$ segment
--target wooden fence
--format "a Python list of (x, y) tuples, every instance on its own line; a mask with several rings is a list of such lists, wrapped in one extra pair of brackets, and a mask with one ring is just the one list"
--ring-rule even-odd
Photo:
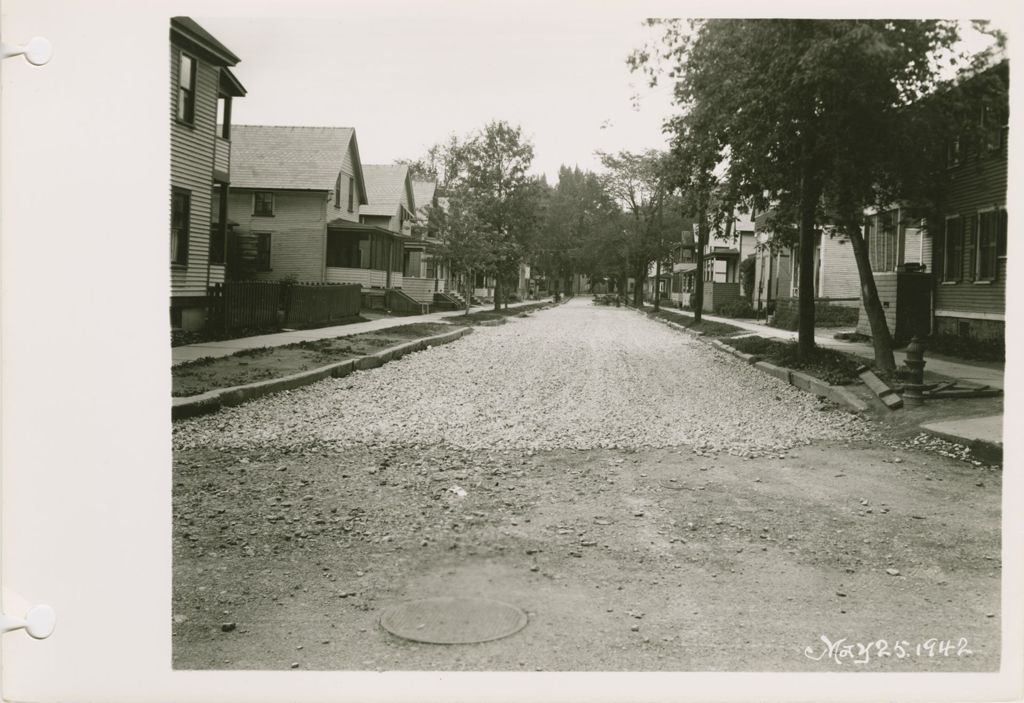
[(336, 284), (296, 283), (286, 286), (284, 293), (284, 322), (289, 325), (327, 322), (355, 316), (360, 312), (360, 298), (361, 286), (357, 284)]
[(281, 325), (318, 324), (358, 315), (360, 310), (360, 286), (356, 284), (287, 283), (266, 281), (228, 281), (210, 287), (208, 291), (209, 308), (208, 323), (212, 328), (226, 330), (275, 328)]

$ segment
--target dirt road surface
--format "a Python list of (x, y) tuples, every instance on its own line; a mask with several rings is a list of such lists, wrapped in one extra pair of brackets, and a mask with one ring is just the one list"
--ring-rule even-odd
[[(909, 447), (874, 424), (807, 395), (630, 310), (601, 308), (579, 299), (387, 365), (175, 425), (173, 653), (178, 669), (685, 671), (993, 671), (999, 665), (1000, 471)], [(396, 638), (378, 625), (382, 611), (410, 599), (457, 595), (491, 597), (527, 611), (529, 624), (513, 636), (479, 645), (429, 645)]]

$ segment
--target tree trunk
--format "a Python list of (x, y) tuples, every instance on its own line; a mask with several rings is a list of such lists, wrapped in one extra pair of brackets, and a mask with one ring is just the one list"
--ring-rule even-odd
[(660, 292), (661, 270), (661, 258), (659, 257), (656, 263), (656, 276), (654, 288), (654, 311), (660, 311)]
[(498, 273), (495, 277), (494, 302), (494, 312), (501, 312), (502, 281), (500, 271)]
[(691, 295), (691, 307), (693, 311), (695, 322), (699, 323), (702, 319), (702, 313), (704, 293), (704, 248), (703, 243), (706, 236), (706, 210), (702, 207), (698, 213), (698, 231), (694, 239), (696, 259), (696, 268), (694, 274), (694, 289)]
[(896, 367), (893, 351), (893, 343), (882, 306), (878, 296), (866, 243), (858, 227), (845, 227), (845, 232), (849, 236), (853, 249), (858, 270), (863, 305), (870, 325), (876, 366), (879, 370), (895, 371)]
[(798, 346), (797, 353), (799, 359), (807, 359), (813, 355), (815, 350), (815, 294), (814, 287), (815, 215), (820, 194), (820, 189), (807, 173), (806, 169), (801, 178), (800, 222), (799, 231), (799, 251)]
[(634, 305), (640, 310), (643, 306), (643, 285), (646, 280), (646, 267), (638, 266), (634, 291)]

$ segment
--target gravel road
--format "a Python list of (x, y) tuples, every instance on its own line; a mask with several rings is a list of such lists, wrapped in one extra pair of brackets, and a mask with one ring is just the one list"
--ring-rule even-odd
[(815, 441), (865, 437), (866, 424), (845, 411), (823, 407), (816, 399), (676, 331), (628, 310), (596, 307), (586, 297), (529, 318), (515, 318), (504, 326), (478, 329), (460, 342), (403, 358), (398, 362), (221, 412), (216, 419), (198, 419), (176, 425), (175, 449), (203, 446), (224, 448), (337, 446), (404, 446), (445, 444), (454, 447), (540, 450), (612, 448), (635, 449), (685, 445), (698, 450), (746, 456), (769, 455)]
[[(579, 299), (349, 377), (324, 382), (174, 425), (173, 664), (177, 669), (688, 671), (993, 671), (1000, 665), (1000, 473), (942, 448), (895, 441), (886, 430), (793, 388), (632, 310), (598, 307)], [(455, 595), (493, 598), (524, 610), (530, 622), (513, 636), (478, 645), (423, 645), (389, 635), (378, 623), (389, 607), (414, 599)], [(874, 657), (860, 664), (820, 654), (824, 637), (849, 643), (906, 642), (907, 657)]]

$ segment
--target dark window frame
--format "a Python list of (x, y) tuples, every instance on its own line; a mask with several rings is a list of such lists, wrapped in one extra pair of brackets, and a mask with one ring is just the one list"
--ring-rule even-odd
[[(976, 230), (973, 244), (974, 272), (974, 281), (979, 282), (991, 282), (997, 280), (1000, 254), (1000, 249), (1005, 250), (1005, 243), (1001, 242), (1005, 235), (1004, 223), (1006, 219), (1003, 214), (1005, 210), (999, 207), (992, 207), (978, 211), (976, 219)], [(988, 227), (983, 226), (983, 218), (991, 218)], [(983, 272), (982, 267), (986, 262), (990, 269)], [(983, 245), (983, 234), (988, 241)], [(983, 256), (983, 247), (989, 252)]]
[[(178, 60), (177, 101), (175, 114), (177, 122), (194, 128), (195, 122), (197, 63), (196, 57), (184, 51), (179, 51)], [(188, 73), (188, 86), (183, 85), (182, 77), (185, 59), (189, 60), (190, 66)]]
[(959, 135), (948, 140), (946, 144), (946, 168), (951, 169), (960, 166), (963, 161), (963, 140)]
[[(942, 283), (956, 283), (962, 280), (963, 274), (964, 221), (960, 214), (945, 216), (944, 222), (942, 252), (943, 259), (942, 278)], [(956, 222), (955, 240), (951, 235), (950, 222)]]
[[(191, 190), (172, 186), (171, 213), (170, 242), (171, 246), (170, 255), (172, 266), (187, 267), (188, 263), (191, 217)], [(179, 212), (177, 204), (180, 197), (185, 206), (181, 208), (183, 220), (176, 223), (176, 216)]]
[(347, 210), (350, 214), (354, 212), (354, 201), (355, 181), (354, 177), (349, 177), (348, 200), (348, 205)]
[[(276, 205), (274, 194), (272, 191), (254, 191), (253, 196), (252, 217), (275, 217), (274, 213)], [(269, 213), (260, 207), (261, 203), (261, 196), (269, 196)], [(265, 200), (262, 202), (265, 204)]]

